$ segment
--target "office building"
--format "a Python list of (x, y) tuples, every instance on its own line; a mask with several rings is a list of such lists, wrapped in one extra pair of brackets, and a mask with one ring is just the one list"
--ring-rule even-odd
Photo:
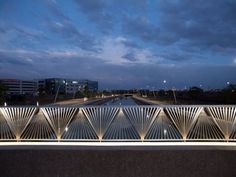
[(53, 95), (58, 93), (61, 94), (68, 94), (66, 95), (74, 94), (79, 91), (83, 91), (87, 88), (89, 91), (93, 92), (98, 90), (98, 83), (97, 81), (85, 80), (72, 79), (54, 78), (50, 78), (46, 79), (42, 79), (38, 80), (38, 89), (43, 90), (48, 94), (53, 94)]
[(24, 94), (32, 95), (37, 93), (37, 83), (36, 81), (28, 80), (9, 79), (1, 79), (0, 82), (7, 87), (7, 94), (16, 95), (26, 95)]
[[(48, 94), (53, 94), (53, 95), (57, 93), (61, 94), (65, 94), (66, 92), (65, 88), (66, 84), (64, 83), (66, 83), (65, 79), (59, 78), (47, 78), (49, 79), (45, 79), (45, 92)], [(42, 83), (42, 80), (41, 81)]]

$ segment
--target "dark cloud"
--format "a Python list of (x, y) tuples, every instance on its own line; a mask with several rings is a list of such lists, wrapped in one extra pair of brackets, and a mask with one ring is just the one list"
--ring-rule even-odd
[(44, 35), (44, 33), (43, 32), (35, 30), (29, 29), (22, 27), (12, 26), (11, 29), (14, 30), (18, 33), (18, 37), (27, 38), (37, 40), (44, 40), (48, 38)]
[(203, 58), (198, 55), (190, 54), (192, 53), (181, 52), (173, 51), (175, 52), (171, 51), (167, 51), (169, 52), (162, 52), (164, 53), (157, 55), (165, 59), (173, 61), (177, 61), (177, 62), (189, 60), (194, 59), (196, 57), (201, 58)]
[(21, 48), (24, 47), (31, 47), (31, 48), (38, 45), (38, 43), (44, 42), (48, 40), (47, 36), (44, 33), (44, 32), (31, 28), (18, 25), (5, 23), (6, 24), (0, 24), (0, 35), (2, 35), (0, 38), (1, 38), (1, 43), (0, 45), (4, 48), (6, 48), (8, 46), (12, 46)]
[(102, 32), (107, 33), (111, 31), (113, 26), (113, 24), (112, 13), (106, 10), (108, 7), (107, 1), (101, 0), (95, 0), (97, 1), (91, 0), (76, 0), (76, 2), (78, 5), (80, 11), (87, 15), (90, 20), (96, 23)]
[(135, 37), (142, 40), (143, 41), (149, 43), (153, 43), (159, 45), (159, 44), (164, 45), (168, 45), (172, 44), (178, 40), (178, 38), (175, 33), (167, 32), (168, 31), (163, 32), (162, 27), (152, 23), (149, 20), (149, 19), (142, 16), (127, 16), (123, 18), (122, 29), (124, 33), (124, 34)]
[(126, 47), (130, 48), (134, 48), (138, 49), (142, 48), (139, 44), (133, 41), (129, 40), (124, 40), (120, 42), (126, 46)]
[(186, 40), (186, 45), (195, 46), (199, 47), (203, 49), (211, 49), (216, 46), (219, 46), (225, 48), (236, 48), (236, 25), (235, 21), (236, 17), (236, 1), (228, 0), (223, 1), (219, 0), (212, 0), (204, 1), (206, 0), (194, 1), (194, 2), (186, 0), (177, 1), (165, 0), (158, 0), (158, 7), (160, 14), (161, 36), (168, 34), (176, 37), (176, 41)]
[(85, 0), (87, 1), (81, 0), (76, 0), (77, 5), (78, 3), (79, 10), (83, 12), (90, 20), (97, 24), (99, 30), (105, 33), (111, 33), (114, 27), (117, 23), (121, 23), (118, 21), (121, 20), (123, 16), (124, 16), (131, 13), (142, 15), (140, 14), (146, 14), (147, 10), (147, 6), (148, 4), (147, 0), (138, 0), (140, 1), (134, 0), (118, 0), (120, 1), (114, 0), (108, 0), (110, 1), (104, 0), (95, 0), (97, 1), (91, 0)]
[(111, 1), (107, 1), (111, 3), (113, 7), (114, 7), (120, 12), (125, 12), (123, 13), (127, 14), (127, 10), (129, 12), (137, 12), (134, 14), (145, 14), (147, 12), (148, 2), (147, 0), (118, 0), (120, 1), (114, 0), (109, 0)]
[(130, 61), (137, 61), (137, 58), (136, 58), (134, 53), (130, 52), (121, 57), (127, 59)]
[(0, 51), (0, 63), (3, 65), (9, 64), (14, 66), (15, 64), (15, 68), (17, 66), (26, 66), (28, 67), (33, 64), (28, 60), (26, 59), (28, 58), (23, 58), (19, 55), (15, 55), (11, 53), (4, 51)]
[(47, 4), (50, 11), (54, 16), (55, 20), (49, 19), (47, 19), (47, 25), (52, 32), (57, 33), (64, 37), (65, 40), (70, 42), (70, 43), (80, 47), (80, 48), (85, 50), (94, 51), (99, 50), (95, 48), (96, 42), (95, 37), (89, 34), (81, 32), (73, 23), (70, 19), (70, 18), (65, 15), (64, 14), (57, 6), (57, 5), (54, 1), (48, 0), (46, 0)]
[(46, 2), (48, 8), (51, 13), (58, 18), (64, 21), (68, 21), (70, 20), (66, 15), (65, 16), (63, 12), (62, 14), (62, 11), (58, 8), (56, 3), (52, 0), (44, 0), (44, 2)]
[(157, 8), (159, 15), (155, 18), (159, 19), (157, 24), (144, 16), (126, 16), (123, 20), (122, 28), (124, 33), (127, 35), (135, 37), (147, 43), (152, 43), (158, 46), (160, 45), (169, 46), (178, 43), (179, 49), (184, 50), (191, 50), (195, 52), (209, 51), (222, 52), (224, 53), (227, 50), (236, 48), (236, 25), (235, 21), (236, 17), (236, 1), (228, 0), (224, 1), (218, 0), (207, 0), (209, 1), (202, 0), (194, 2), (186, 0), (158, 0)]
[(0, 32), (2, 33), (6, 33), (7, 31), (7, 29), (5, 27), (1, 26), (0, 27)]
[(148, 42), (156, 42), (158, 41), (159, 33), (159, 28), (149, 22), (148, 19), (141, 17), (134, 17), (126, 16), (123, 21), (122, 28), (126, 35), (127, 34), (136, 37), (140, 38), (145, 41)]
[(53, 22), (51, 21), (47, 23), (49, 27), (52, 32), (57, 33), (64, 37), (64, 39), (72, 44), (81, 48), (82, 49), (90, 51), (96, 51), (98, 50), (96, 46), (97, 44), (96, 39), (91, 35), (84, 33), (80, 32), (71, 22), (67, 21)]
[[(168, 60), (179, 61), (202, 58), (199, 54), (205, 55), (207, 59), (206, 53), (215, 52), (223, 54), (225, 58), (231, 57), (236, 54), (236, 25), (235, 21), (236, 17), (236, 1), (203, 1), (193, 2), (185, 0), (181, 1), (171, 1), (159, 0), (156, 8), (158, 9), (159, 14), (157, 18), (158, 23), (154, 23), (144, 16), (139, 17), (127, 16), (124, 19), (123, 26), (123, 31), (126, 35), (135, 37), (141, 40), (147, 44), (155, 44), (156, 46), (160, 46), (164, 45), (165, 48), (169, 48), (170, 51), (166, 50), (162, 51), (159, 55)], [(175, 48), (169, 47), (175, 45)], [(177, 54), (176, 51), (182, 51)]]

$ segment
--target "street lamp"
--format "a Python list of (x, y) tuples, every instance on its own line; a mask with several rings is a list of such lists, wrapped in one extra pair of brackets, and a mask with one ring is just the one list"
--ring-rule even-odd
[(166, 85), (167, 81), (165, 80), (163, 80), (164, 89), (165, 93), (165, 95), (167, 95), (166, 90)]
[(167, 81), (165, 80), (163, 80), (164, 88), (165, 89), (166, 89), (166, 85)]

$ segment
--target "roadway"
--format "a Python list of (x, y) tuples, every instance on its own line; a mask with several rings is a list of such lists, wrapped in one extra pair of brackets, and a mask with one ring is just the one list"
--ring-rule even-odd
[(103, 98), (91, 98), (87, 100), (84, 100), (84, 98), (76, 99), (72, 99), (58, 102), (51, 104), (47, 105), (50, 106), (79, 106), (94, 105), (101, 105), (113, 99), (113, 97), (107, 97)]
[(139, 97), (129, 96), (116, 96), (114, 97), (97, 98), (93, 98), (85, 101), (84, 100), (83, 98), (79, 99), (73, 99), (59, 102), (49, 105), (58, 106), (79, 106), (94, 105), (113, 106), (123, 106), (142, 105), (147, 105), (154, 104), (154, 103), (146, 99), (143, 99)]

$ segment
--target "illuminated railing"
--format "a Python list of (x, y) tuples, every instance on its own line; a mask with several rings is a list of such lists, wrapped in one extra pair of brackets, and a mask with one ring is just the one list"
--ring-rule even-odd
[(62, 142), (66, 141), (73, 142), (94, 142), (98, 141), (105, 142), (109, 141), (118, 142), (125, 142), (129, 141), (144, 142), (179, 141), (230, 141), (236, 141), (236, 106), (215, 105), (211, 106), (203, 106), (199, 105), (187, 106), (122, 106), (117, 107), (105, 106), (81, 107), (0, 107), (0, 142), (19, 141), (23, 142), (42, 141), (47, 141), (51, 142), (58, 141)]

